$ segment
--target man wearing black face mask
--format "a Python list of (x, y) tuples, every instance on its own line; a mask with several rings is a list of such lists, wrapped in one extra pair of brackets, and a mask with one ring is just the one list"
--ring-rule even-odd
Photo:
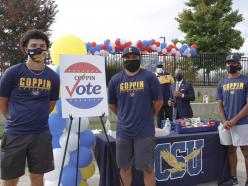
[(170, 92), (170, 101), (169, 99), (168, 104), (170, 107), (174, 107), (174, 114), (173, 112), (174, 119), (177, 119), (190, 118), (193, 116), (193, 112), (190, 103), (190, 101), (194, 101), (195, 99), (195, 95), (194, 90), (191, 84), (184, 80), (183, 79), (183, 71), (180, 69), (176, 69), (175, 73), (175, 77), (176, 81), (175, 83), (171, 85)]
[(2, 76), (0, 86), (0, 109), (3, 115), (6, 119), (3, 139), (2, 139), (0, 156), (1, 158), (1, 177), (4, 181), (4, 185), (9, 186), (16, 186), (19, 178), (25, 173), (25, 165), (27, 159), (30, 175), (31, 185), (39, 186), (43, 186), (43, 174), (54, 169), (52, 143), (52, 138), (49, 130), (48, 123), (49, 112), (52, 111), (59, 96), (59, 76), (51, 69), (44, 65), (45, 56), (50, 44), (47, 36), (42, 32), (38, 30), (30, 30), (25, 33), (21, 39), (20, 45), (23, 53), (28, 56), (27, 61), (8, 68)]
[(159, 82), (154, 74), (146, 70), (140, 68), (141, 59), (140, 50), (136, 47), (129, 47), (124, 49), (122, 56), (124, 60), (123, 62), (124, 70), (113, 76), (108, 86), (108, 99), (109, 107), (118, 117), (117, 125), (116, 156), (117, 164), (120, 169), (120, 174), (125, 185), (131, 185), (132, 177), (132, 166), (139, 170), (143, 171), (145, 185), (154, 186), (156, 185), (154, 170), (154, 138), (155, 134), (154, 115), (157, 115), (163, 103), (163, 100)]
[[(238, 185), (237, 174), (237, 154), (236, 151), (239, 146), (245, 159), (245, 161), (247, 180), (245, 186), (248, 186), (248, 139), (247, 135), (248, 127), (248, 78), (245, 76), (240, 74), (241, 66), (240, 60), (240, 56), (236, 54), (232, 55), (227, 55), (225, 63), (228, 76), (219, 82), (217, 89), (216, 98), (218, 102), (218, 109), (223, 122), (223, 128), (219, 128), (220, 132), (219, 131), (221, 144), (227, 146), (229, 158), (230, 171), (231, 177), (224, 185)], [(225, 132), (224, 136), (222, 131), (226, 131)]]

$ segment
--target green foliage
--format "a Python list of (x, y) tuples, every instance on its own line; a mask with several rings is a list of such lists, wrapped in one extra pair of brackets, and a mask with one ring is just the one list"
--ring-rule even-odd
[(241, 36), (241, 32), (235, 29), (234, 30), (235, 25), (243, 20), (242, 15), (236, 10), (232, 10), (231, 6), (232, 4), (232, 0), (190, 0), (185, 3), (189, 8), (184, 10), (180, 13), (176, 19), (179, 23), (180, 30), (187, 34), (186, 35), (185, 39), (187, 43), (194, 43), (198, 46), (197, 50), (198, 54), (225, 54), (230, 53), (232, 49), (238, 49), (244, 44), (244, 40)]
[(0, 31), (0, 62), (4, 65), (0, 68), (5, 69), (9, 66), (19, 63), (23, 62), (25, 56), (21, 52), (19, 46), (19, 42), (22, 34), (29, 29), (33, 29), (35, 28), (43, 31), (50, 35), (49, 30), (50, 26), (55, 20), (55, 16), (57, 12), (57, 6), (53, 0), (0, 0), (0, 26), (1, 24)]

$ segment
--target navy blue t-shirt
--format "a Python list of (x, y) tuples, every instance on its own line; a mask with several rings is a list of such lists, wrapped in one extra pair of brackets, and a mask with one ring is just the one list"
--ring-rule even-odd
[(118, 108), (117, 111), (118, 122), (117, 129), (117, 137), (128, 138), (135, 138), (154, 137), (155, 132), (154, 125), (154, 120), (153, 101), (162, 100), (162, 95), (159, 82), (156, 76), (152, 73), (146, 70), (141, 69), (138, 73), (133, 76), (129, 76), (123, 71), (120, 72), (113, 76), (109, 83), (108, 92), (108, 104), (116, 104)]
[[(238, 76), (240, 77), (234, 78), (225, 78), (218, 83), (216, 98), (218, 100), (222, 100), (224, 104), (224, 110), (226, 117), (227, 120), (230, 120), (237, 115), (246, 104), (247, 103), (246, 99), (248, 98), (248, 77), (247, 77), (243, 75)], [(248, 116), (247, 116), (238, 121), (237, 125), (248, 124)]]
[(8, 113), (5, 127), (5, 131), (10, 133), (23, 134), (34, 133), (49, 129), (48, 128), (49, 106), (49, 102), (57, 100), (59, 97), (59, 88), (60, 84), (59, 77), (55, 72), (46, 66), (43, 72), (39, 71), (32, 73), (27, 67), (25, 63), (20, 64), (8, 68), (1, 79), (0, 88), (0, 97), (8, 97)]

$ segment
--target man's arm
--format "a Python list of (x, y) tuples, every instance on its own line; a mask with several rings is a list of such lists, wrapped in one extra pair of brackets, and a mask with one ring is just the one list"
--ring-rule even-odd
[(246, 100), (246, 104), (235, 117), (230, 120), (230, 122), (231, 126), (235, 126), (238, 121), (248, 115), (248, 97)]
[(218, 110), (221, 118), (225, 123), (226, 119), (226, 118), (224, 110), (224, 105), (222, 100), (218, 100), (217, 104)]
[(50, 114), (53, 110), (55, 106), (56, 102), (57, 101), (50, 101), (49, 104), (49, 112)]
[(154, 114), (157, 115), (158, 115), (159, 112), (163, 104), (163, 100), (157, 100), (159, 101), (154, 101), (153, 104)]
[(5, 118), (6, 120), (8, 113), (8, 97), (0, 97), (0, 110), (1, 112)]
[(117, 114), (117, 105), (115, 104), (109, 104), (109, 107), (112, 112), (116, 114)]

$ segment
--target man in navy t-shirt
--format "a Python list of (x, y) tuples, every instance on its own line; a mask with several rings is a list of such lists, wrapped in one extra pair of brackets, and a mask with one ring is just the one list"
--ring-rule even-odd
[(1, 146), (1, 177), (4, 181), (4, 185), (17, 185), (19, 177), (25, 173), (25, 164), (27, 159), (30, 174), (31, 184), (34, 185), (43, 185), (43, 174), (54, 169), (52, 145), (51, 142), (51, 136), (48, 125), (48, 121), (49, 113), (52, 111), (59, 96), (59, 76), (52, 70), (45, 65), (44, 62), (49, 45), (49, 39), (44, 33), (38, 30), (28, 30), (23, 36), (20, 43), (22, 51), (29, 56), (26, 63), (18, 64), (8, 68), (1, 79), (0, 88), (0, 109), (3, 115), (6, 119), (4, 133)]
[[(234, 54), (227, 56), (226, 61), (226, 68), (229, 76), (225, 78), (218, 83), (216, 100), (218, 100), (218, 107), (220, 115), (223, 121), (223, 128), (219, 128), (219, 131), (221, 144), (226, 145), (228, 150), (230, 168), (231, 172), (231, 178), (227, 181), (232, 185), (236, 185), (238, 184), (236, 168), (237, 166), (237, 156), (236, 151), (237, 147), (240, 147), (245, 159), (246, 169), (248, 175), (248, 139), (247, 135), (248, 129), (248, 77), (240, 74), (241, 67), (239, 55)], [(246, 181), (246, 186), (248, 186), (248, 181)]]
[(111, 111), (118, 115), (117, 126), (116, 155), (117, 162), (124, 185), (131, 185), (132, 175), (132, 169), (133, 165), (137, 169), (143, 171), (145, 185), (155, 186), (156, 182), (153, 168), (154, 162), (154, 138), (155, 134), (154, 115), (157, 115), (163, 103), (163, 100), (159, 82), (154, 74), (146, 70), (140, 68), (140, 50), (136, 47), (128, 47), (124, 49), (123, 54), (124, 61), (123, 62), (124, 70), (114, 75), (109, 83), (108, 92), (108, 101)]

